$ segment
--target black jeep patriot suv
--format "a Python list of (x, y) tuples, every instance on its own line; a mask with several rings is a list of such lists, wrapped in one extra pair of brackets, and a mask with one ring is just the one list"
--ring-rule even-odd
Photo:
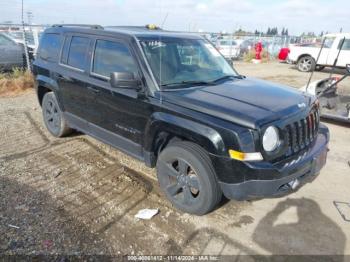
[(227, 198), (240, 200), (254, 198), (278, 196), (295, 190), (302, 184), (313, 179), (325, 164), (329, 137), (328, 129), (320, 123), (318, 101), (313, 97), (290, 88), (243, 76), (237, 73), (208, 41), (197, 35), (164, 31), (153, 27), (109, 27), (78, 25), (55, 25), (44, 32), (34, 65), (39, 103), (42, 107), (44, 123), (51, 134), (57, 137), (67, 135), (73, 129), (86, 133), (144, 162), (151, 167), (156, 167), (159, 185), (173, 205), (186, 212), (201, 215), (213, 210), (224, 194)]

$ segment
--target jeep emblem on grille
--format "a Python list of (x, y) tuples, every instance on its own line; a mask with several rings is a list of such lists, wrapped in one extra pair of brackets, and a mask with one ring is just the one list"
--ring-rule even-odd
[(306, 107), (306, 104), (305, 103), (300, 103), (296, 105), (300, 108), (302, 108)]

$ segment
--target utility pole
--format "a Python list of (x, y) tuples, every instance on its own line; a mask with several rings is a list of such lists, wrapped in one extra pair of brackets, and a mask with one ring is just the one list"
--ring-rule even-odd
[(24, 13), (23, 0), (22, 1), (22, 9), (21, 13), (22, 21), (22, 29), (24, 44), (24, 49), (26, 62), (26, 66), (28, 71), (31, 71), (29, 59), (29, 56), (27, 44), (25, 32)]

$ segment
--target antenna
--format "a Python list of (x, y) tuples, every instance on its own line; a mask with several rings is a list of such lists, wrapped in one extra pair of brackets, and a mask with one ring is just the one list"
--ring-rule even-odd
[(27, 44), (25, 31), (24, 14), (23, 0), (21, 2), (21, 10), (22, 26), (22, 32), (24, 44), (24, 49), (26, 61), (27, 66), (27, 70), (30, 71), (31, 71), (29, 57)]
[[(162, 73), (162, 55), (161, 46), (162, 48), (161, 39), (161, 34), (159, 34), (159, 46), (158, 48), (160, 57), (159, 55), (159, 76), (160, 98), (160, 103), (162, 104)], [(162, 7), (163, 1), (161, 0), (160, 3), (160, 17), (162, 14)], [(167, 16), (167, 14), (163, 22), (164, 23)]]
[(161, 27), (162, 29), (166, 21), (169, 14), (170, 13), (167, 13), (164, 18), (162, 24), (161, 22)]
[[(317, 63), (320, 57), (322, 50), (323, 50), (326, 38), (324, 38), (322, 42), (322, 44), (316, 60), (316, 66), (317, 64)], [(312, 71), (309, 78), (308, 83), (307, 81), (306, 91), (307, 93), (308, 88), (314, 73), (314, 70), (312, 70)]]

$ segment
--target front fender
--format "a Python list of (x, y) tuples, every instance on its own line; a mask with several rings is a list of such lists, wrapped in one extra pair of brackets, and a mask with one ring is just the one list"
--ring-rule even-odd
[(221, 135), (214, 129), (210, 127), (200, 123), (184, 118), (166, 113), (160, 112), (155, 112), (152, 116), (147, 124), (145, 131), (144, 143), (144, 147), (148, 152), (154, 152), (155, 140), (159, 132), (164, 132), (181, 137), (183, 137), (199, 144), (203, 147), (210, 153), (218, 155), (222, 155), (226, 153), (225, 144)]

